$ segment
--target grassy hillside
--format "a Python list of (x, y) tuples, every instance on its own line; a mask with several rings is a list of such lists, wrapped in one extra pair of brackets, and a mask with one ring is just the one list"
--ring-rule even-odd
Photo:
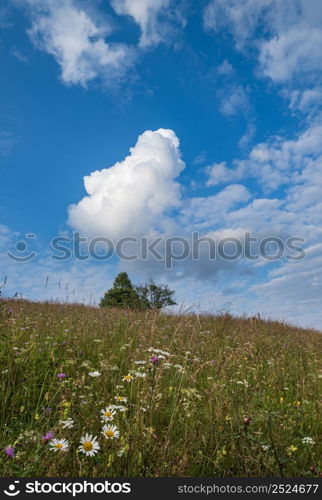
[[(148, 314), (113, 310), (101, 310), (80, 306), (35, 303), (1, 300), (0, 305), (0, 334), (1, 340), (0, 363), (1, 387), (0, 426), (0, 476), (280, 476), (319, 475), (321, 466), (318, 462), (321, 452), (321, 428), (319, 390), (322, 375), (319, 370), (322, 336), (317, 332), (301, 330), (275, 322), (265, 322), (254, 319), (235, 319), (228, 315), (217, 317), (200, 317), (196, 315), (171, 316), (152, 312)], [(96, 436), (101, 449), (94, 456), (87, 456), (79, 450), (80, 440), (87, 432)], [(120, 434), (118, 439), (108, 439), (101, 432), (104, 424), (115, 424)], [(68, 440), (68, 452), (53, 447), (49, 432), (54, 433), (54, 438)], [(113, 421), (101, 422), (101, 410), (115, 404)]]

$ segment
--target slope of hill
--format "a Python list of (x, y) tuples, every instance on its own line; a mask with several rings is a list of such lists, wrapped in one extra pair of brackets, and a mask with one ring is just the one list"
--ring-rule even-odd
[[(322, 336), (317, 332), (298, 329), (284, 324), (229, 316), (172, 315), (112, 310), (100, 310), (83, 306), (0, 300), (0, 332), (1, 340), (0, 363), (2, 401), (0, 408), (1, 447), (0, 464), (2, 476), (290, 476), (319, 475), (322, 466), (318, 462), (321, 449), (319, 385), (322, 376), (319, 370)], [(86, 438), (87, 444), (80, 442), (87, 432), (98, 440)], [(98, 449), (94, 456), (88, 456), (92, 443)]]

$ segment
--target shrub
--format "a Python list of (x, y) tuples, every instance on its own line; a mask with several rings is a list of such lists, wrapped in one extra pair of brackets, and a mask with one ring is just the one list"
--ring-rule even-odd
[(109, 289), (101, 300), (100, 305), (102, 307), (116, 307), (120, 308), (144, 310), (152, 309), (156, 309), (160, 310), (166, 306), (177, 305), (173, 298), (175, 292), (166, 285), (158, 285), (152, 280), (145, 284), (138, 286), (134, 286), (126, 273), (122, 272), (114, 279), (113, 287)]

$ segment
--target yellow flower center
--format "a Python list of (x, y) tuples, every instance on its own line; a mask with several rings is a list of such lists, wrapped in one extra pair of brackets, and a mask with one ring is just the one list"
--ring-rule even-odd
[(112, 412), (111, 411), (107, 411), (103, 414), (107, 417), (108, 417), (112, 416)]
[(128, 375), (124, 377), (126, 379), (124, 380), (130, 381), (133, 377), (130, 375)]
[(123, 397), (118, 397), (118, 401), (124, 401), (125, 398)]
[(106, 436), (110, 438), (114, 437), (114, 431), (110, 429), (106, 431)]
[(92, 451), (93, 447), (93, 444), (91, 442), (87, 441), (83, 443), (83, 447), (85, 451), (90, 452), (88, 451)]
[(60, 449), (64, 446), (60, 443), (57, 443), (56, 446), (56, 448)]

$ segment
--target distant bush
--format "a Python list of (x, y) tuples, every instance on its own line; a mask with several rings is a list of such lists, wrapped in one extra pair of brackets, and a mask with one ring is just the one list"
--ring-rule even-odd
[(141, 310), (157, 309), (160, 310), (167, 306), (176, 305), (176, 303), (173, 299), (175, 292), (166, 285), (158, 285), (152, 280), (145, 284), (144, 285), (134, 286), (126, 273), (122, 272), (114, 279), (113, 287), (109, 289), (101, 300), (100, 305), (102, 307), (113, 307), (134, 309)]
[(142, 304), (144, 309), (158, 309), (160, 310), (167, 306), (177, 305), (173, 298), (175, 291), (171, 290), (167, 285), (157, 285), (152, 279), (148, 283), (142, 286), (137, 286), (136, 291), (138, 294), (140, 300), (140, 304)]

